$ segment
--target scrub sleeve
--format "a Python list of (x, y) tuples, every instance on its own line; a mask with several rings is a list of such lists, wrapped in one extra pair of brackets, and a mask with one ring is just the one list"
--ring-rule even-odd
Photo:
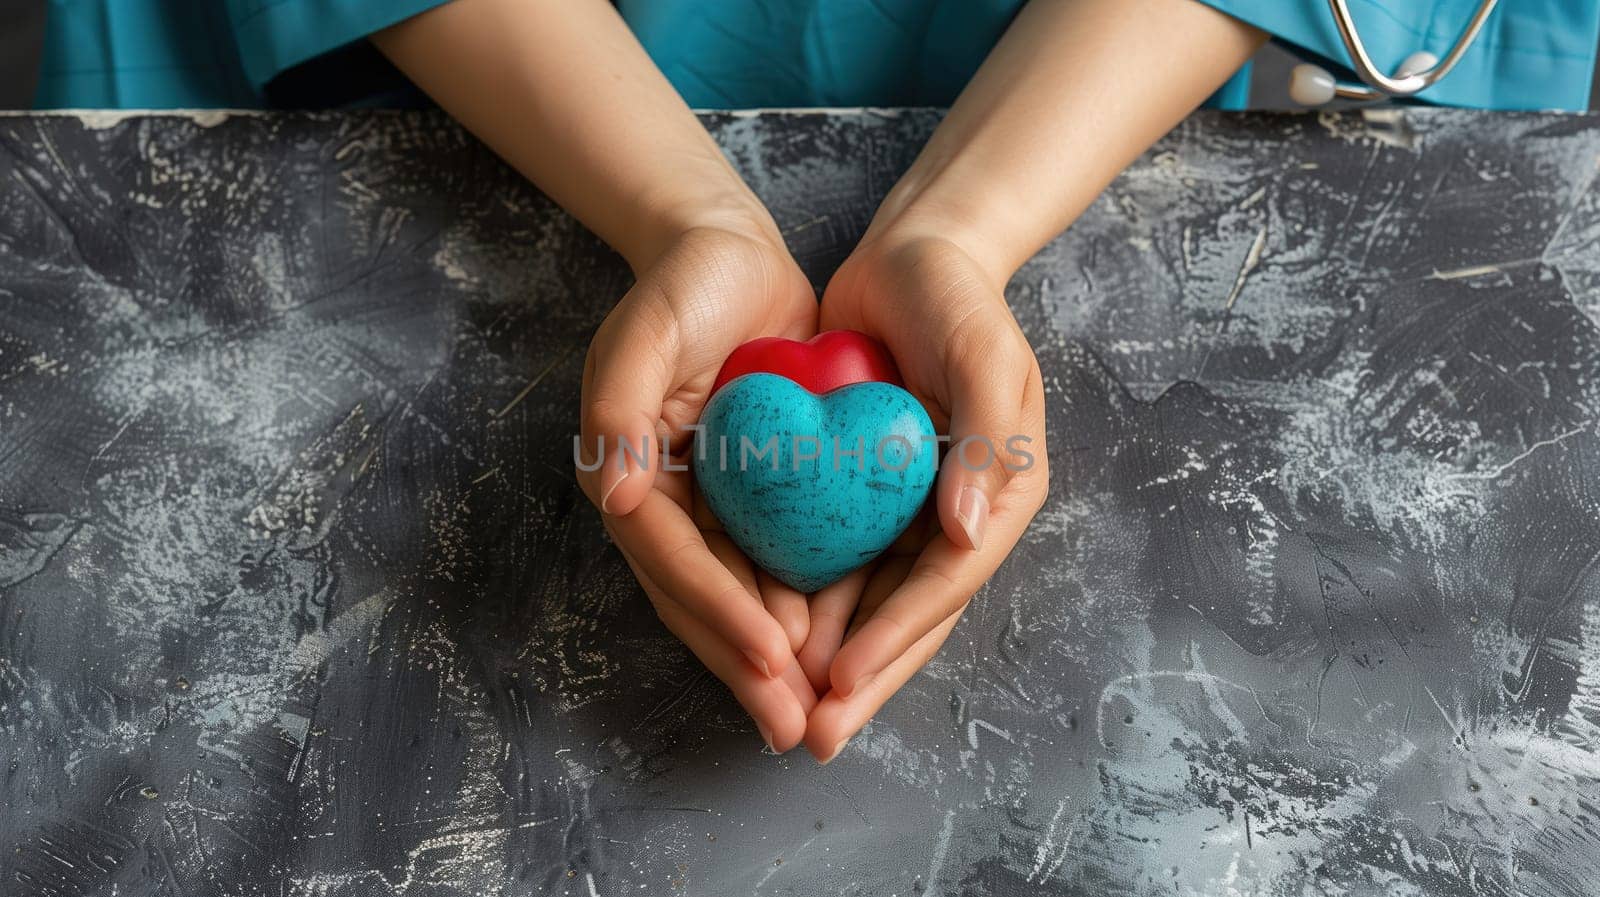
[(267, 84), (284, 71), (358, 41), (372, 33), (441, 4), (445, 0), (49, 0), (40, 75), (34, 103), (36, 108), (96, 108), (261, 107)]
[[(1587, 110), (1600, 34), (1600, 3), (1595, 0), (1508, 0), (1499, 4), (1453, 72), (1416, 98), (1427, 103), (1478, 108)], [(1443, 58), (1477, 9), (1481, 0), (1431, 0), (1403, 3), (1392, 0), (1349, 0), (1350, 11), (1369, 56), (1381, 70), (1392, 73), (1410, 54), (1424, 49)], [(1325, 0), (1201, 0), (1211, 6), (1270, 33), (1276, 39), (1350, 78), (1350, 57)]]
[[(904, 106), (946, 106), (952, 103), (1021, 9), (1026, 0), (871, 0), (617, 0), (617, 7), (650, 56), (693, 108)], [(1245, 108), (1248, 98), (1248, 70), (1242, 70), (1208, 104), (1225, 108)]]

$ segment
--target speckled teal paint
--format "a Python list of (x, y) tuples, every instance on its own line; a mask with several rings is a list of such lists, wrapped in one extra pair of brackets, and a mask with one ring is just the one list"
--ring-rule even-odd
[[(817, 591), (881, 554), (909, 525), (925, 501), (936, 476), (935, 430), (923, 407), (903, 388), (879, 382), (854, 384), (817, 397), (783, 376), (760, 373), (742, 376), (726, 384), (707, 405), (700, 420), (704, 428), (695, 456), (695, 475), (709, 505), (735, 543), (760, 566), (803, 593)], [(863, 448), (861, 459), (841, 454), (859, 447)], [(805, 436), (819, 439), (815, 451)], [(773, 451), (763, 451), (775, 435)], [(840, 453), (835, 463), (835, 437)]]

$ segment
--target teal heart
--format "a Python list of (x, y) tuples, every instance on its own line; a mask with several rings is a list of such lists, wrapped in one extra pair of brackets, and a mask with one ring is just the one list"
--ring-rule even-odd
[(751, 373), (732, 380), (715, 393), (703, 412), (693, 468), (707, 503), (735, 544), (763, 569), (802, 592), (811, 593), (838, 580), (883, 552), (909, 525), (925, 501), (936, 477), (936, 433), (925, 410), (907, 390), (884, 382), (861, 382), (818, 395), (777, 374)]

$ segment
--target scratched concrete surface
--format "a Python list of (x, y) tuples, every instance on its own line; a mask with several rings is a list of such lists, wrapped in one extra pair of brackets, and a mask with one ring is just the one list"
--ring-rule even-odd
[[(1007, 294), (1039, 352), (1050, 398), (1053, 495), (1037, 523), (937, 656), (832, 766), (766, 753), (731, 698), (662, 630), (571, 479), (570, 439), (585, 340), (629, 280), (621, 263), (444, 118), (429, 114), (0, 118), (0, 894), (51, 895), (1169, 895), (1594, 895), (1600, 892), (1600, 434), (1600, 118), (1393, 111), (1325, 117), (1196, 116), (1133, 166), (1070, 231), (1024, 268)], [(706, 117), (820, 283), (843, 256), (937, 117), (914, 112)]]

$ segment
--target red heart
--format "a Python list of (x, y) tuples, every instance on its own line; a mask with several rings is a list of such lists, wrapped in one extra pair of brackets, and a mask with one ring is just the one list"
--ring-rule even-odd
[(743, 344), (730, 355), (719, 372), (712, 389), (713, 395), (732, 379), (750, 373), (772, 373), (788, 378), (813, 394), (822, 394), (844, 386), (864, 382), (884, 382), (904, 387), (891, 355), (883, 345), (871, 337), (856, 331), (836, 330), (822, 332), (805, 343), (777, 337), (760, 338)]

